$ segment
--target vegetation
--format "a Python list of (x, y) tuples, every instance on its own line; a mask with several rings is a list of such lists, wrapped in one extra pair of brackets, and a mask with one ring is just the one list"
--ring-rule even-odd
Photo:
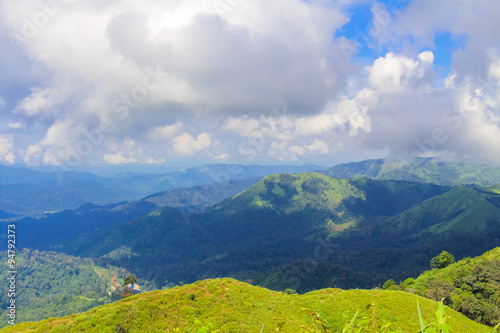
[(199, 212), (165, 208), (114, 226), (119, 220), (105, 217), (122, 211), (132, 213), (151, 208), (130, 204), (118, 205), (105, 211), (89, 206), (53, 220), (18, 221), (19, 230), (23, 231), (22, 246), (45, 250), (57, 250), (76, 256), (93, 258), (102, 266), (111, 265), (125, 268), (140, 279), (151, 281), (160, 289), (171, 283), (177, 284), (194, 282), (202, 279), (229, 276), (243, 280), (252, 279), (260, 285), (277, 290), (293, 289), (301, 293), (326, 287), (355, 288), (371, 288), (381, 285), (389, 279), (402, 280), (410, 276), (416, 276), (428, 268), (429, 261), (445, 248), (459, 258), (478, 255), (497, 245), (496, 235), (500, 230), (500, 213), (499, 196), (494, 187), (464, 186), (451, 189), (445, 186), (397, 181), (358, 179), (336, 179), (317, 173), (305, 173), (298, 175), (281, 174), (268, 176), (245, 191)]
[[(109, 177), (103, 177), (88, 173), (64, 170), (53, 172), (41, 172), (28, 169), (4, 166), (0, 165), (0, 198), (0, 209), (12, 215), (37, 217), (42, 216), (47, 212), (56, 212), (68, 209), (74, 209), (88, 202), (100, 204), (107, 204), (128, 200), (136, 200), (149, 194), (174, 188), (195, 186), (203, 184), (210, 184), (235, 180), (243, 180), (263, 177), (271, 173), (312, 171), (319, 168), (313, 165), (295, 166), (251, 166), (220, 164), (197, 166), (185, 170), (171, 171), (160, 174), (130, 173), (124, 173)], [(204, 194), (212, 194), (204, 197), (209, 199), (205, 204), (214, 203), (217, 198), (221, 200), (223, 195), (229, 191), (232, 184), (226, 184), (217, 187), (215, 192), (204, 192), (214, 190), (209, 185), (201, 189)], [(169, 192), (149, 199), (152, 202), (158, 200), (160, 206), (168, 205), (179, 203)], [(184, 194), (184, 200), (189, 198), (185, 190), (177, 190)], [(186, 190), (196, 194), (199, 189)]]
[(416, 279), (407, 279), (398, 286), (392, 288), (412, 292), (436, 300), (444, 299), (444, 303), (456, 310), (461, 312), (472, 319), (485, 324), (493, 326), (500, 322), (500, 248), (496, 248), (476, 258), (468, 258), (464, 259), (440, 269), (435, 269), (425, 272)]
[[(16, 304), (18, 308), (16, 322), (40, 320), (50, 317), (67, 315), (86, 311), (94, 307), (111, 302), (111, 296), (116, 287), (111, 283), (112, 275), (124, 276), (125, 271), (115, 267), (104, 268), (97, 266), (93, 260), (69, 256), (61, 253), (32, 251), (25, 249), (16, 256), (16, 266), (17, 272), (16, 279)], [(2, 308), (6, 309), (10, 299), (6, 293), (1, 297)], [(0, 318), (0, 327), (7, 326), (7, 318), (5, 310)], [(0, 281), (0, 289), (9, 290), (7, 281), (4, 276)], [(2, 257), (7, 257), (5, 252)]]
[(491, 166), (460, 163), (449, 163), (441, 162), (432, 158), (415, 158), (411, 161), (402, 162), (398, 161), (387, 161), (382, 159), (372, 160), (367, 160), (360, 162), (337, 165), (321, 172), (332, 177), (341, 178), (350, 178), (365, 177), (373, 179), (385, 179), (432, 183), (451, 186), (455, 186), (469, 184), (474, 184), (484, 186), (498, 184), (500, 183), (500, 168)]
[[(168, 208), (157, 214), (151, 214), (117, 226), (105, 233), (100, 230), (81, 236), (75, 241), (61, 244), (63, 250), (73, 255), (96, 258), (102, 265), (110, 264), (128, 269), (139, 278), (155, 282), (159, 289), (167, 279), (176, 284), (187, 283), (206, 278), (230, 276), (244, 280), (257, 279), (262, 285), (281, 290), (291, 288), (301, 292), (331, 286), (344, 287), (372, 287), (383, 281), (388, 273), (380, 269), (382, 276), (370, 275), (365, 279), (364, 262), (359, 260), (355, 268), (350, 264), (359, 251), (376, 245), (364, 240), (376, 238), (365, 234), (366, 228), (373, 229), (372, 223), (410, 208), (423, 200), (448, 191), (448, 187), (425, 184), (360, 179), (350, 180), (339, 180), (315, 173), (304, 173), (299, 175), (270, 175), (246, 191), (206, 209), (200, 213), (192, 213)], [(281, 273), (277, 272), (276, 279), (265, 281), (262, 272), (266, 277), (273, 275), (271, 270), (289, 265), (296, 266), (295, 260), (313, 261), (324, 268), (324, 275), (315, 274), (315, 280), (300, 286), (283, 284)], [(120, 248), (129, 249), (131, 255), (118, 258), (111, 256)], [(316, 248), (325, 242), (326, 246), (318, 254)], [(343, 274), (337, 278), (327, 274), (335, 272)], [(363, 241), (351, 237), (358, 237), (360, 231)], [(309, 258), (316, 255), (325, 259)]]
[[(430, 261), (442, 271), (454, 266), (451, 252), (457, 259), (480, 254), (497, 245), (500, 228), (500, 186), (462, 186), (454, 188), (430, 184), (368, 179), (336, 179), (317, 173), (304, 173), (299, 175), (281, 174), (266, 177), (245, 191), (201, 211), (190, 211), (172, 208), (150, 210), (156, 205), (150, 202), (121, 203), (104, 207), (88, 204), (74, 211), (69, 211), (39, 220), (22, 220), (17, 222), (17, 230), (21, 234), (19, 246), (45, 250), (52, 249), (82, 257), (90, 257), (101, 267), (122, 267), (142, 281), (151, 281), (155, 289), (165, 289), (203, 279), (229, 276), (271, 289), (302, 293), (323, 288), (371, 288), (380, 286), (389, 291), (395, 289), (412, 291), (416, 284), (407, 276), (417, 276), (429, 267)], [(425, 286), (433, 290), (428, 296), (425, 290), (419, 294), (440, 300), (444, 292), (458, 291), (465, 283), (470, 287), (469, 294), (454, 307), (446, 297), (445, 303), (481, 322), (495, 324), (497, 307), (495, 285), (485, 291), (479, 274), (476, 282), (450, 282), (453, 288), (439, 284)], [(110, 298), (120, 299), (118, 287)], [(62, 302), (53, 300), (50, 306), (54, 308)], [(144, 212), (149, 213), (131, 220), (127, 220)], [(123, 329), (129, 329), (122, 323), (115, 323)], [(196, 299), (195, 292), (187, 296)], [(441, 253), (445, 248), (449, 253)], [(200, 325), (211, 323), (202, 321)]]
[[(130, 297), (124, 300), (95, 308), (85, 313), (62, 318), (52, 318), (36, 323), (22, 323), (15, 326), (4, 328), (1, 332), (50, 332), (117, 332), (119, 328), (123, 332), (194, 332), (275, 332), (277, 328), (282, 332), (299, 332), (297, 325), (310, 329), (314, 333), (314, 324), (319, 322), (311, 322), (311, 316), (321, 322), (327, 332), (350, 332), (364, 327), (369, 329), (362, 332), (385, 332), (392, 331), (415, 332), (420, 330), (419, 308), (424, 323), (436, 323), (436, 309), (440, 309), (438, 303), (427, 299), (420, 299), (418, 308), (416, 297), (409, 293), (398, 291), (383, 291), (324, 289), (300, 295), (275, 292), (230, 279), (217, 279), (204, 281), (167, 290), (150, 292)], [(483, 326), (448, 308), (445, 315), (440, 316), (452, 328), (452, 332), (490, 332), (491, 328)]]
[(445, 251), (444, 250), (441, 254), (435, 257), (431, 260), (431, 268), (436, 268), (441, 269), (446, 267), (455, 262), (454, 257), (454, 256), (449, 253)]

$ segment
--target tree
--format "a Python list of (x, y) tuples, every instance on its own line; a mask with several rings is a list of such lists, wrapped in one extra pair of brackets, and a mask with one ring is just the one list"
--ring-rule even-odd
[(396, 283), (393, 279), (388, 279), (390, 280), (387, 280), (384, 284), (382, 288), (383, 290), (394, 289), (395, 289)]
[(137, 279), (134, 275), (129, 275), (125, 277), (124, 282), (124, 286), (131, 284), (131, 285), (132, 293), (134, 288), (134, 284), (137, 280)]
[(436, 268), (441, 269), (446, 267), (454, 263), (455, 262), (454, 258), (455, 257), (446, 251), (442, 251), (439, 255), (433, 258), (432, 259), (430, 263), (431, 267), (432, 268)]

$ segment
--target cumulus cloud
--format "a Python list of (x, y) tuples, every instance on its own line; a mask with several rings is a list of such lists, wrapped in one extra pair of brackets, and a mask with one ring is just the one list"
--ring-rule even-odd
[[(418, 55), (418, 60), (414, 60), (403, 56), (397, 56), (390, 52), (385, 57), (377, 59), (369, 71), (369, 83), (373, 88), (382, 93), (390, 93), (394, 94), (403, 92), (405, 89), (414, 88), (421, 86), (423, 82), (419, 82), (433, 69), (431, 67), (434, 60), (434, 54), (428, 50)], [(429, 75), (427, 75), (428, 80), (433, 78)]]
[[(0, 160), (13, 164), (17, 157), (28, 164), (68, 164), (74, 166), (84, 163), (163, 163), (171, 155), (186, 157), (199, 155), (222, 163), (230, 159), (246, 161), (255, 160), (305, 161), (352, 152), (385, 152), (394, 158), (437, 155), (499, 162), (500, 90), (500, 29), (496, 23), (500, 8), (494, 0), (453, 2), (424, 0), (411, 2), (404, 9), (388, 12), (383, 4), (375, 0), (361, 1), (372, 5), (374, 25), (368, 25), (371, 36), (364, 47), (387, 52), (370, 60), (356, 58), (356, 49), (346, 56), (344, 47), (350, 38), (335, 36), (350, 19), (348, 9), (361, 3), (355, 0), (333, 2), (288, 0), (230, 2), (229, 7), (219, 8), (209, 1), (191, 0), (153, 1), (56, 1), (59, 5), (49, 10), (29, 0), (0, 0), (0, 45), (6, 54), (0, 61), (0, 111), (7, 121), (0, 131), (1, 145)], [(451, 71), (443, 81), (439, 74), (436, 35), (447, 31), (453, 40), (465, 35), (466, 44), (451, 55)], [(13, 92), (11, 86), (22, 87)]]
[(230, 159), (230, 155), (226, 154), (227, 153), (223, 153), (221, 154), (213, 157), (213, 160), (214, 158), (217, 162), (221, 163), (224, 163), (228, 161)]
[(194, 154), (199, 152), (209, 147), (212, 142), (211, 135), (207, 133), (198, 134), (197, 138), (192, 137), (189, 133), (185, 132), (173, 139), (173, 148), (177, 151), (179, 155), (184, 156), (194, 155)]
[(13, 140), (12, 136), (6, 135), (0, 135), (0, 160), (8, 163), (9, 164), (14, 164), (16, 160), (13, 149)]
[[(200, 114), (271, 114), (273, 109), (287, 106), (292, 113), (314, 113), (343, 88), (345, 76), (353, 69), (346, 65), (339, 67), (340, 52), (331, 34), (349, 20), (341, 8), (314, 2), (276, 0), (271, 2), (260, 0), (242, 2), (223, 12), (211, 3), (195, 0), (161, 2), (149, 0), (138, 4), (135, 0), (102, 2), (67, 1), (49, 9), (27, 0), (13, 1), (2, 0), (2, 23), (9, 29), (8, 36), (17, 52), (25, 53), (48, 69), (45, 77), (32, 85), (28, 94), (18, 100), (14, 113), (46, 128), (46, 133), (58, 131), (60, 144), (49, 145), (50, 137), (31, 143), (37, 146), (42, 155), (47, 151), (63, 163), (65, 153), (58, 151), (69, 145), (74, 151), (84, 132), (92, 131), (103, 120), (113, 121), (115, 139), (123, 139), (132, 133), (148, 133), (143, 137), (148, 140), (166, 139), (176, 135), (180, 128), (161, 126), (157, 123), (167, 123), (175, 116), (196, 117)], [(77, 128), (68, 125), (61, 133), (61, 119)], [(85, 159), (99, 152), (104, 156), (106, 152), (104, 146)], [(238, 125), (229, 121), (228, 126)]]
[(183, 124), (181, 123), (177, 123), (172, 125), (158, 126), (153, 128), (147, 131), (146, 135), (149, 140), (154, 141), (161, 141), (172, 138), (177, 133), (182, 130), (183, 126)]

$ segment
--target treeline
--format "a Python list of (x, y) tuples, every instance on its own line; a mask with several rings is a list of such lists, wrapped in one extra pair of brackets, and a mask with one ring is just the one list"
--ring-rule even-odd
[[(55, 317), (84, 312), (94, 307), (111, 302), (110, 296), (113, 290), (111, 283), (111, 277), (114, 273), (124, 277), (126, 271), (115, 267), (110, 270), (97, 266), (92, 259), (84, 259), (54, 252), (41, 252), (37, 250), (25, 249), (15, 257), (17, 274), (16, 275), (16, 322), (35, 321), (51, 317)], [(10, 300), (6, 291), (0, 298), (2, 308), (6, 309)], [(7, 291), (8, 287), (5, 272), (0, 281), (0, 289)], [(0, 319), (0, 327), (6, 326), (8, 318), (4, 312)], [(6, 257), (5, 253), (1, 254)]]
[[(471, 319), (492, 326), (500, 323), (500, 248), (496, 248), (476, 258), (466, 258), (456, 263), (448, 265), (441, 260), (441, 265), (434, 265), (438, 267), (424, 273), (416, 279), (409, 278), (398, 285), (389, 281), (384, 285), (385, 289), (401, 290), (411, 292), (437, 301), (443, 299), (445, 304), (462, 313)], [(437, 259), (442, 258), (446, 262), (451, 263), (448, 258), (443, 258), (441, 254)]]

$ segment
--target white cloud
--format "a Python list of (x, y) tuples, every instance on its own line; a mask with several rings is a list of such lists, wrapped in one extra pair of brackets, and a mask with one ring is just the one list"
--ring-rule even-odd
[(230, 155), (226, 154), (227, 153), (223, 153), (221, 154), (213, 157), (213, 160), (214, 158), (217, 162), (221, 163), (224, 163), (228, 161), (230, 159)]
[(311, 145), (307, 145), (305, 146), (310, 152), (322, 154), (327, 154), (329, 151), (328, 145), (326, 143), (319, 140), (315, 139), (313, 143)]
[[(394, 50), (370, 62), (363, 58), (364, 68), (347, 62), (339, 44), (346, 39), (332, 37), (348, 20), (346, 8), (359, 2), (350, 0), (335, 2), (291, 0), (257, 0), (236, 2), (232, 10), (220, 11), (209, 1), (190, 0), (154, 1), (65, 1), (56, 15), (21, 46), (21, 56), (7, 53), (0, 60), (0, 70), (14, 68), (0, 79), (0, 109), (6, 114), (4, 131), (16, 134), (16, 141), (10, 135), (0, 154), (5, 161), (15, 161), (17, 155), (29, 164), (100, 163), (164, 163), (170, 155), (191, 156), (198, 154), (220, 161), (229, 159), (287, 160), (327, 158), (326, 154), (384, 151), (396, 156), (408, 156), (415, 152), (423, 155), (470, 156), (480, 159), (497, 156), (500, 96), (500, 29), (497, 24), (500, 8), (494, 0), (453, 2), (428, 0), (412, 1), (400, 12), (392, 12), (390, 18), (383, 4), (377, 3), (371, 8), (378, 26), (372, 25), (372, 38), (365, 47)], [(8, 45), (8, 33), (23, 34), (24, 24), (42, 7), (27, 0), (0, 0), (0, 46)], [(449, 31), (451, 40), (463, 35), (468, 42), (453, 54), (450, 74), (442, 81), (437, 54), (435, 36)], [(12, 77), (22, 89), (9, 96), (5, 87), (12, 86)], [(437, 143), (432, 136), (441, 130), (447, 139)], [(8, 111), (4, 104), (16, 106)], [(102, 121), (110, 125), (102, 130)]]
[(402, 56), (398, 56), (390, 52), (385, 55), (385, 57), (377, 59), (369, 70), (369, 81), (372, 87), (382, 93), (393, 94), (400, 93), (409, 88), (413, 88), (421, 84), (420, 79), (424, 78), (431, 68), (432, 63), (434, 59), (432, 52), (426, 51), (418, 55), (419, 60), (415, 60)]
[(0, 135), (0, 161), (3, 161), (8, 163), (9, 164), (14, 164), (16, 160), (16, 157), (14, 156), (13, 145), (13, 137), (10, 135)]
[(247, 137), (252, 137), (257, 138), (262, 136), (258, 130), (261, 126), (258, 120), (254, 119), (249, 119), (246, 115), (241, 118), (231, 117), (228, 119), (223, 127), (224, 130), (231, 131), (237, 133), (242, 136)]
[(194, 155), (199, 152), (209, 147), (212, 142), (210, 134), (206, 133), (199, 134), (196, 139), (192, 137), (189, 133), (185, 132), (173, 139), (173, 143), (174, 141), (173, 147), (181, 156), (185, 156)]
[(21, 154), (23, 157), (24, 162), (28, 165), (36, 165), (41, 162), (40, 161), (41, 153), (41, 149), (39, 145), (29, 145), (26, 150), (21, 151)]
[(139, 162), (137, 161), (139, 160), (132, 156), (126, 157), (123, 156), (122, 152), (118, 152), (114, 154), (105, 154), (103, 158), (103, 162), (104, 161), (111, 164), (121, 164), (132, 163)]
[(304, 155), (306, 151), (303, 147), (296, 145), (289, 147), (289, 151), (296, 154), (300, 156), (302, 156)]
[(175, 123), (177, 124), (154, 127), (153, 129), (149, 130), (147, 134), (146, 134), (148, 139), (152, 141), (162, 141), (168, 139), (169, 139), (175, 135), (180, 131), (181, 131), (183, 127), (183, 123)]
[[(286, 107), (295, 114), (316, 112), (343, 88), (344, 78), (354, 68), (345, 63), (336, 40), (330, 36), (348, 20), (341, 6), (296, 0), (278, 0), (270, 2), (264, 0), (244, 1), (221, 13), (212, 3), (195, 0), (161, 2), (150, 0), (138, 2), (134, 0), (100, 2), (96, 1), (85, 2), (73, 1), (62, 3), (48, 23), (35, 29), (33, 36), (26, 36), (30, 18), (44, 9), (28, 0), (10, 1), (0, 0), (2, 7), (2, 23), (15, 34), (27, 40), (19, 49), (47, 69), (43, 78), (31, 83), (31, 92), (16, 102), (15, 114), (25, 117), (48, 132), (63, 121), (67, 126), (58, 128), (59, 143), (48, 138), (41, 142), (31, 142), (40, 148), (42, 156), (48, 151), (57, 160), (65, 159), (64, 148), (78, 144), (84, 132), (93, 130), (102, 119), (110, 120), (114, 126), (113, 137), (120, 141), (133, 133), (137, 141), (141, 132), (144, 140), (161, 141), (176, 136), (182, 129), (175, 125), (159, 126), (177, 117), (180, 123), (186, 123), (201, 114), (233, 114), (236, 120), (241, 114), (248, 114), (250, 118), (270, 115), (274, 109)], [(245, 128), (238, 120), (228, 121), (226, 130), (238, 130), (241, 135), (255, 137), (262, 134), (249, 122)], [(95, 160), (94, 154), (106, 154), (105, 144), (84, 159)]]
[(152, 157), (144, 157), (144, 151), (142, 147), (136, 143), (136, 141), (131, 138), (126, 138), (123, 142), (119, 143), (114, 142), (109, 145), (109, 149), (115, 151), (115, 153), (104, 154), (103, 161), (112, 164), (118, 164), (137, 163), (137, 162), (149, 164), (161, 163), (161, 160), (157, 161)]

